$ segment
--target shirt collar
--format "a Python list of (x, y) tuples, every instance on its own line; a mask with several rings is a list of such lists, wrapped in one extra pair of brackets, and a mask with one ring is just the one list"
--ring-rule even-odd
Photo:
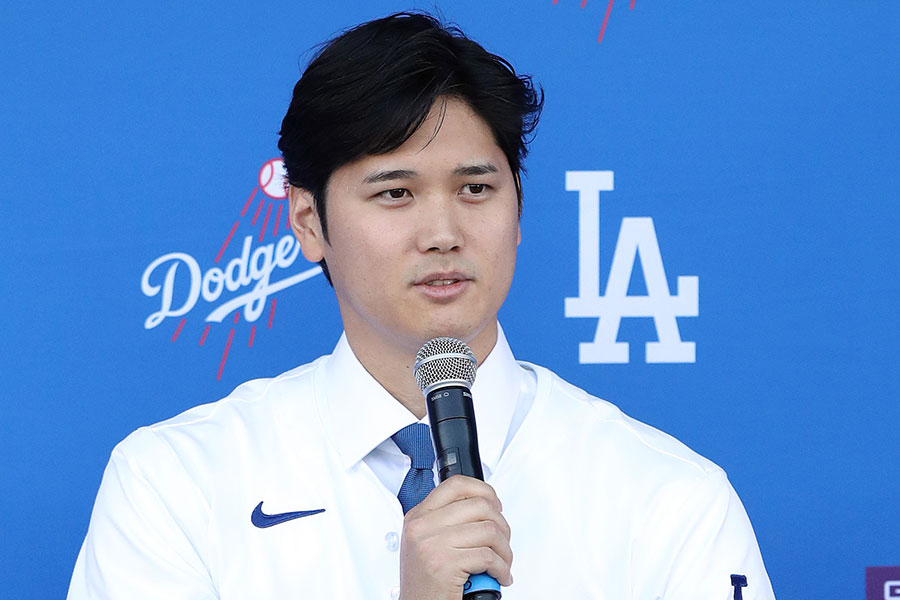
[[(323, 362), (317, 373), (317, 382), (320, 410), (327, 435), (339, 453), (344, 468), (352, 467), (392, 435), (404, 427), (417, 421), (416, 417), (381, 386), (366, 370), (354, 354), (344, 334), (338, 342), (333, 353)], [(514, 411), (519, 398), (524, 371), (515, 361), (504, 334), (498, 323), (497, 343), (477, 371), (476, 379), (472, 389), (482, 464), (489, 469), (485, 476), (494, 471), (502, 453)]]

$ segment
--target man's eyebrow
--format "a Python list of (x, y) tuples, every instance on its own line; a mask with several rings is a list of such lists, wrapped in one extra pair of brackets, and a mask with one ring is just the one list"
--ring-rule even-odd
[(461, 176), (478, 176), (498, 172), (498, 168), (491, 163), (480, 164), (461, 166), (457, 167), (454, 171), (454, 175)]
[(415, 171), (400, 169), (395, 170), (379, 171), (370, 174), (362, 181), (367, 184), (384, 182), (402, 179), (408, 179), (416, 177), (417, 173)]

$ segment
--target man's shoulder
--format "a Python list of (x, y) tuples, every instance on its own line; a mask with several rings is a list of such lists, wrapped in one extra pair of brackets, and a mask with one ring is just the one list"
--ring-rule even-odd
[(593, 395), (581, 388), (565, 380), (550, 370), (541, 366), (524, 363), (525, 367), (533, 370), (537, 377), (538, 387), (535, 407), (544, 427), (551, 427), (561, 435), (596, 455), (601, 453), (605, 460), (616, 458), (647, 468), (663, 467), (699, 477), (723, 471), (716, 464), (702, 456), (674, 437), (654, 427), (629, 416), (613, 403)]
[(275, 377), (250, 380), (239, 385), (231, 393), (217, 401), (195, 406), (171, 418), (137, 429), (116, 446), (114, 452), (135, 460), (159, 458), (161, 454), (173, 454), (181, 458), (192, 455), (227, 452), (227, 448), (238, 446), (241, 439), (250, 440), (273, 435), (290, 420), (292, 426), (300, 427), (314, 423), (317, 419), (302, 418), (316, 411), (313, 377), (317, 366), (325, 357), (297, 367)]

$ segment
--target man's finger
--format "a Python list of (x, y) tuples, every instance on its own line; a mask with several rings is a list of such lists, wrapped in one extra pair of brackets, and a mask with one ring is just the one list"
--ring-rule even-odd
[(484, 547), (489, 547), (503, 559), (506, 563), (511, 564), (513, 559), (513, 554), (509, 542), (508, 530), (504, 531), (495, 521), (479, 521), (470, 523), (464, 523), (456, 526), (449, 541), (453, 546), (460, 549)]
[(486, 572), (504, 586), (512, 585), (513, 581), (511, 570), (511, 564), (505, 560), (492, 549), (488, 547), (477, 547), (479, 548), (463, 549), (458, 551), (460, 555), (458, 564), (468, 573), (479, 573)]
[(433, 511), (436, 522), (439, 526), (448, 527), (461, 524), (492, 523), (507, 541), (510, 537), (510, 527), (505, 518), (490, 501), (482, 497), (475, 497), (458, 500)]
[(502, 504), (491, 486), (477, 479), (460, 475), (455, 475), (435, 487), (419, 505), (413, 509), (421, 507), (425, 510), (434, 510), (463, 499), (479, 497), (484, 498), (490, 502), (498, 512), (502, 510)]

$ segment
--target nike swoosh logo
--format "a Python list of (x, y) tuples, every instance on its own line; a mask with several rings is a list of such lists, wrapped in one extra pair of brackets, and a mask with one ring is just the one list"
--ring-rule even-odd
[(254, 509), (251, 515), (251, 523), (258, 528), (267, 528), (291, 520), (325, 512), (325, 508), (305, 511), (299, 511), (275, 514), (271, 515), (265, 514), (262, 510), (262, 500)]

